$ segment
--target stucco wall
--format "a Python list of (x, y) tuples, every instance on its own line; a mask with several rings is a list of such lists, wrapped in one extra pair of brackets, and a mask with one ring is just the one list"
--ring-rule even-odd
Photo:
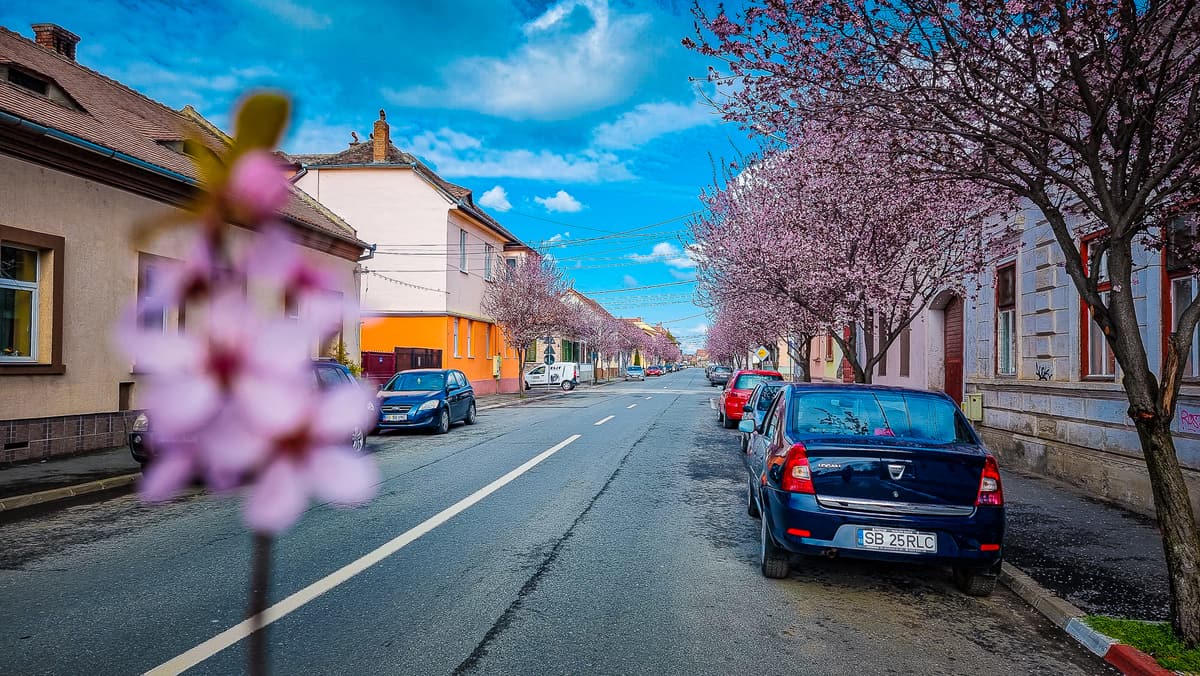
[[(498, 267), (504, 264), (500, 257), (504, 242), (490, 232), (479, 226), (453, 209), (446, 220), (444, 244), (449, 252), (446, 263), (448, 271), (448, 287), (447, 306), (449, 312), (473, 316), (484, 316), (481, 304), (484, 295), (491, 282), (485, 280), (485, 258), (486, 244), (493, 246), (492, 277), (502, 272)], [(459, 270), (460, 230), (467, 231), (467, 271)]]
[[(0, 376), (0, 420), (27, 419), (117, 411), (120, 382), (134, 382), (132, 406), (137, 407), (137, 377), (131, 373), (131, 364), (111, 347), (112, 324), (136, 294), (139, 252), (132, 243), (133, 225), (170, 210), (159, 202), (0, 154), (0, 223), (16, 228), (65, 237), (63, 348), (64, 375)], [(356, 263), (316, 252), (307, 253), (335, 270), (343, 297), (352, 300), (357, 296)], [(142, 252), (178, 259), (184, 252), (182, 233), (163, 237), (140, 248)], [(347, 318), (343, 331), (349, 353), (358, 354), (357, 316)]]

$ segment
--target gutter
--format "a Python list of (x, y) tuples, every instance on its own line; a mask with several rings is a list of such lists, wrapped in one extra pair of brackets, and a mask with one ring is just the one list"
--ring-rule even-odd
[(367, 246), (368, 253), (358, 258), (358, 262), (364, 262), (373, 259), (377, 248), (377, 244), (373, 243)]
[(0, 122), (11, 126), (22, 127), (42, 136), (47, 136), (99, 155), (103, 157), (116, 160), (186, 184), (193, 187), (199, 185), (197, 180), (154, 164), (62, 131), (41, 125), (0, 110)]

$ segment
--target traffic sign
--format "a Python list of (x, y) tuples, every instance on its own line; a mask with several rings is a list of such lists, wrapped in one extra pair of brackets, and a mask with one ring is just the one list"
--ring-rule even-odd
[(760, 346), (755, 352), (755, 354), (760, 361), (765, 360), (769, 356), (770, 352), (766, 347)]
[(547, 365), (553, 365), (555, 362), (555, 358), (554, 354), (550, 351), (548, 351), (544, 358), (544, 363)]

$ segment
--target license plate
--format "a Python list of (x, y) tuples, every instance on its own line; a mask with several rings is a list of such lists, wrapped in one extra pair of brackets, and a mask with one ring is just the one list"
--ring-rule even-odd
[(877, 528), (858, 528), (857, 533), (857, 547), (865, 549), (924, 554), (937, 552), (937, 539), (936, 534), (905, 530)]
[(405, 422), (408, 418), (407, 414), (385, 414), (383, 418), (385, 422)]

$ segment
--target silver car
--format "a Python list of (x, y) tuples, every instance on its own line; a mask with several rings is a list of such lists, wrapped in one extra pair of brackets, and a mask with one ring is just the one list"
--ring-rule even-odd
[(645, 370), (640, 366), (629, 366), (625, 368), (624, 377), (624, 381), (632, 380), (645, 381)]

